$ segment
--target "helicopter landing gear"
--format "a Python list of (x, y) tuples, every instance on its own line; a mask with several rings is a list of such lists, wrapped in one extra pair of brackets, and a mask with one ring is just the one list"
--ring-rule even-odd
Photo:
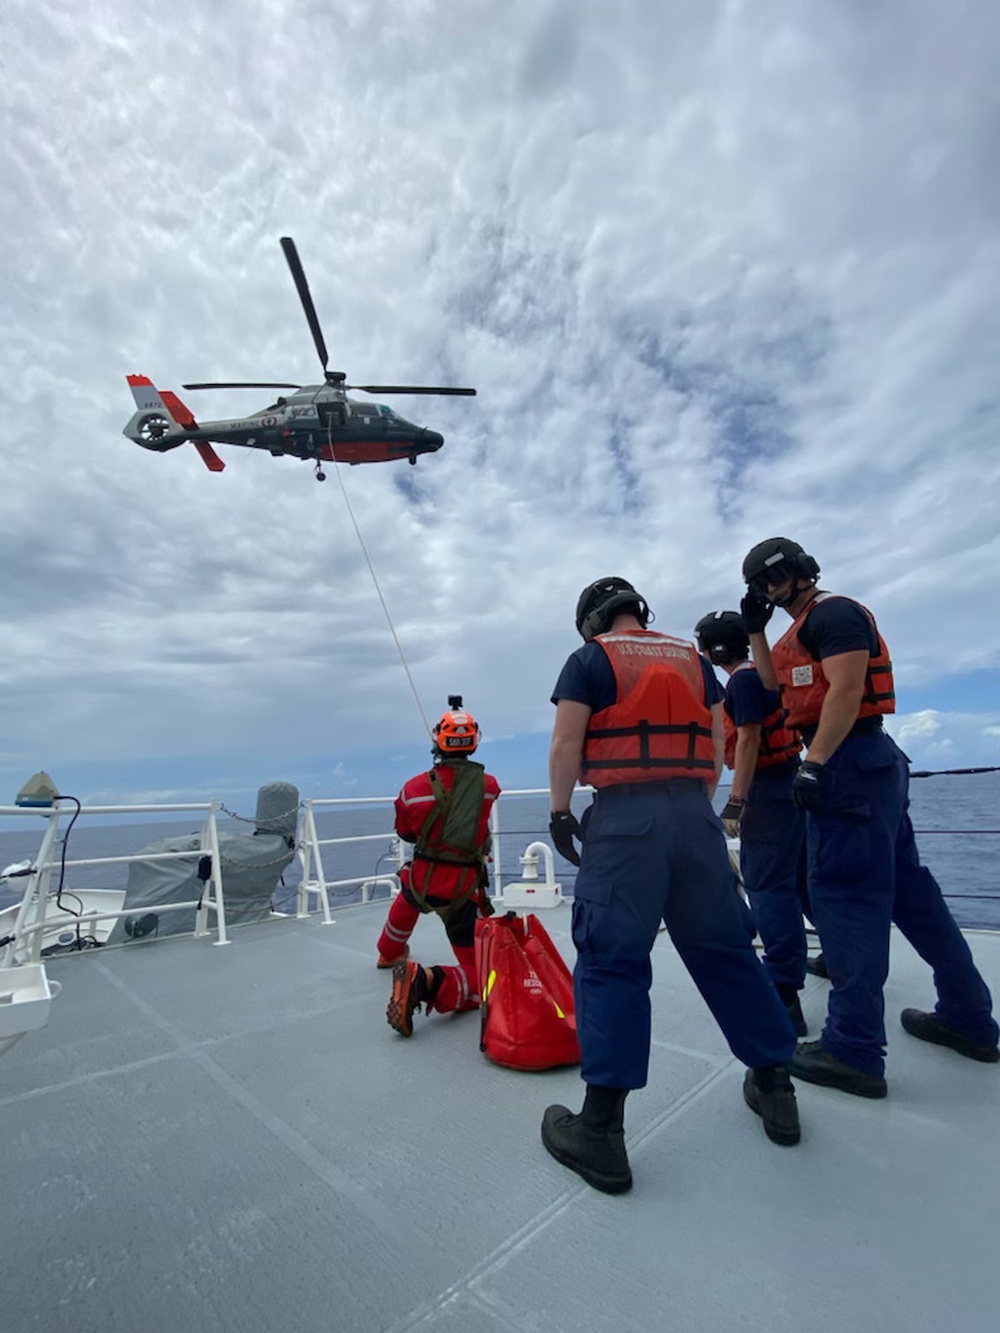
[(326, 474), (322, 469), (321, 464), (317, 461), (315, 468), (315, 479), (320, 482), (325, 481), (326, 479)]
[(411, 466), (415, 466), (417, 461), (416, 455), (412, 454), (408, 456), (408, 461)]

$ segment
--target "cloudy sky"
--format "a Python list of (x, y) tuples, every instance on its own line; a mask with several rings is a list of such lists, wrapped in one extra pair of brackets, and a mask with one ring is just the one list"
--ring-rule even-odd
[[(581, 587), (610, 572), (633, 580), (667, 631), (687, 635), (705, 611), (739, 605), (741, 559), (754, 542), (777, 533), (799, 539), (821, 562), (823, 585), (871, 605), (894, 655), (900, 713), (893, 727), (918, 767), (1000, 764), (1000, 618), (997, 614), (1000, 312), (1000, 8), (991, 0), (827, 0), (619, 0), (611, 22), (605, 0), (87, 0), (9, 0), (4, 25), (2, 438), (3, 746), (0, 803), (38, 768), (85, 801), (223, 799), (240, 807), (269, 779), (293, 780), (307, 797), (391, 793), (428, 755), (425, 725), (459, 691), (484, 726), (483, 756), (506, 787), (544, 785), (552, 683), (576, 640), (572, 612)], [(188, 446), (160, 457), (121, 437), (133, 409), (125, 374), (146, 373), (163, 388), (208, 379), (314, 380), (316, 355), (278, 240), (296, 238), (335, 367), (356, 382), (474, 384), (476, 399), (392, 398), (398, 412), (445, 433), (446, 447), (418, 463), (336, 469), (318, 486), (307, 463), (229, 448), (218, 476)], [(266, 390), (189, 395), (200, 414), (218, 418), (263, 408)]]

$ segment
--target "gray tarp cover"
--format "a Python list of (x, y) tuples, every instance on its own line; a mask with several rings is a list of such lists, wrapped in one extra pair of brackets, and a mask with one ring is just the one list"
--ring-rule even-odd
[[(260, 789), (253, 829), (248, 823), (246, 833), (219, 832), (222, 884), (227, 926), (268, 919), (273, 891), (284, 869), (293, 860), (299, 790), (289, 783), (270, 783)], [(200, 832), (161, 839), (143, 848), (141, 853), (190, 851), (191, 856), (168, 861), (135, 860), (130, 864), (124, 909), (144, 907), (159, 917), (155, 932), (160, 936), (194, 932), (195, 908), (156, 913), (156, 908), (167, 903), (199, 900), (204, 886), (198, 875), (199, 860), (205, 855)], [(108, 943), (129, 942), (124, 920), (117, 923)], [(206, 922), (211, 930), (216, 924), (214, 911)]]

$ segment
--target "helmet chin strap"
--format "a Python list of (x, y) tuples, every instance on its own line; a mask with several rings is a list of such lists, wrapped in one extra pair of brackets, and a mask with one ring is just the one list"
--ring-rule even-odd
[[(785, 596), (780, 598), (776, 597), (770, 599), (776, 607), (783, 610), (787, 610), (802, 594), (808, 591), (814, 593), (816, 590), (816, 583), (815, 580), (806, 588), (793, 587), (791, 591)], [(800, 576), (796, 576), (794, 581), (797, 586)]]

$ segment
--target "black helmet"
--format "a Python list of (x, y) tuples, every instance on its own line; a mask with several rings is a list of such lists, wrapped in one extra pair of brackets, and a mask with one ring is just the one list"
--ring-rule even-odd
[(607, 577), (596, 581), (583, 590), (579, 598), (576, 610), (576, 627), (585, 640), (589, 641), (597, 635), (608, 631), (616, 615), (627, 608), (631, 608), (644, 628), (651, 614), (645, 601), (628, 581), (615, 577)]
[(754, 546), (744, 560), (742, 570), (743, 576), (751, 591), (759, 596), (766, 597), (767, 585), (781, 582), (787, 578), (802, 578), (815, 580), (820, 572), (819, 563), (796, 542), (786, 538), (770, 538)]
[(726, 610), (709, 613), (698, 622), (694, 631), (701, 651), (707, 655), (714, 665), (723, 665), (747, 658), (749, 651), (749, 638), (740, 612)]

